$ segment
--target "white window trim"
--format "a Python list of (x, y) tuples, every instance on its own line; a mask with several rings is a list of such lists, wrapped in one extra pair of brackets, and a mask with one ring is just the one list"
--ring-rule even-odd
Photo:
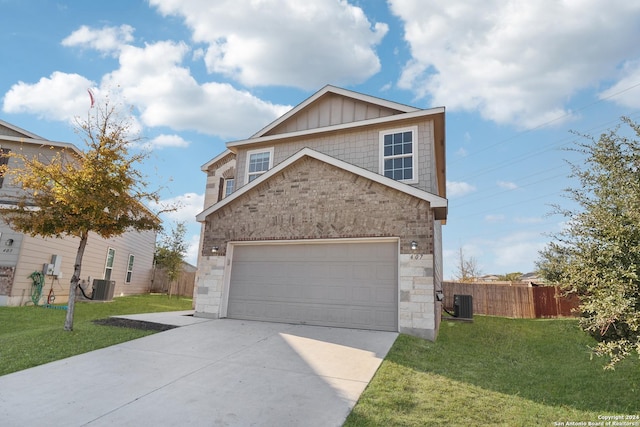
[[(269, 163), (267, 171), (273, 167), (274, 147), (258, 149), (247, 151), (245, 167), (245, 184), (249, 184), (249, 177), (250, 175), (249, 170), (249, 166), (250, 158), (252, 154), (257, 154), (267, 152), (269, 153)], [(254, 173), (253, 175), (261, 176), (265, 171), (259, 174)]]
[(412, 163), (413, 179), (409, 180), (396, 180), (399, 182), (410, 184), (416, 184), (419, 182), (418, 175), (418, 126), (411, 126), (409, 127), (383, 130), (379, 132), (379, 174), (384, 176), (384, 162), (385, 158), (384, 153), (384, 136), (390, 134), (405, 132), (410, 131), (413, 133), (412, 150)]
[[(133, 281), (131, 279), (133, 275), (133, 270), (135, 263), (135, 255), (133, 254), (129, 254), (127, 260), (127, 269), (125, 275), (125, 283), (129, 284)], [(130, 262), (133, 257), (133, 263)]]
[[(235, 178), (224, 178), (223, 185), (224, 185), (223, 194), (223, 199), (231, 195), (235, 190), (236, 185)], [(233, 181), (233, 185), (232, 190), (231, 192), (227, 193), (228, 187), (228, 183), (231, 181)]]
[[(103, 275), (103, 279), (109, 280), (113, 280), (112, 276), (114, 269), (116, 253), (116, 249), (108, 246), (105, 262)], [(109, 267), (108, 263), (109, 261), (109, 255), (110, 251), (113, 251), (113, 261), (111, 266)], [(107, 274), (106, 276), (107, 269), (110, 269), (110, 275), (109, 279), (106, 279)]]

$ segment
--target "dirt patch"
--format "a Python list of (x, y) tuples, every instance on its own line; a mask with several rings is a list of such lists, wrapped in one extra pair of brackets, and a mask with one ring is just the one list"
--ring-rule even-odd
[(176, 328), (179, 326), (162, 324), (158, 323), (136, 320), (127, 319), (121, 318), (110, 318), (94, 320), (93, 323), (100, 325), (109, 326), (124, 327), (128, 328), (145, 330), (154, 331), (164, 331)]

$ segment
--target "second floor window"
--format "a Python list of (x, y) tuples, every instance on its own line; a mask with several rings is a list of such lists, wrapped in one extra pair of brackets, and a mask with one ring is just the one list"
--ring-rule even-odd
[(417, 182), (417, 177), (415, 164), (416, 158), (416, 145), (417, 129), (414, 127), (411, 128), (380, 133), (381, 151), (381, 172), (384, 176), (398, 181)]
[(258, 177), (268, 170), (272, 167), (273, 155), (273, 148), (265, 150), (254, 150), (247, 153), (248, 157), (247, 166), (247, 182), (251, 182)]
[(224, 182), (225, 187), (224, 192), (224, 197), (226, 197), (233, 193), (234, 189), (235, 182), (234, 178), (226, 178)]

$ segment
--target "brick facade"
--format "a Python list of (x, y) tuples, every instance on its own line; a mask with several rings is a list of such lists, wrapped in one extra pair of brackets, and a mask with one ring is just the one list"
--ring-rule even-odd
[(304, 157), (267, 181), (207, 217), (204, 228), (203, 255), (211, 255), (213, 247), (219, 247), (219, 255), (224, 255), (227, 241), (316, 239), (378, 237), (400, 237), (401, 253), (411, 254), (411, 241), (417, 241), (420, 253), (433, 254), (433, 219), (429, 203), (315, 159)]

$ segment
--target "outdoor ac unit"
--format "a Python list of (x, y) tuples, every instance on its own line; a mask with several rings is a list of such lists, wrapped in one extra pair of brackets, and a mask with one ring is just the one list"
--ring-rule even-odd
[(115, 286), (115, 281), (109, 280), (93, 279), (93, 287), (92, 300), (104, 301), (108, 301), (112, 300), (114, 292)]
[(473, 319), (473, 310), (472, 295), (454, 295), (454, 317), (465, 319)]

